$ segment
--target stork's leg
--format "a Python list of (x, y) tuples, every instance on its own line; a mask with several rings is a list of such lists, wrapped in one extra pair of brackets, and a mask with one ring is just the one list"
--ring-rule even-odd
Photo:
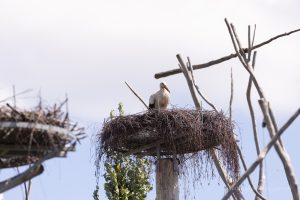
[(158, 98), (158, 110), (160, 113), (160, 100)]

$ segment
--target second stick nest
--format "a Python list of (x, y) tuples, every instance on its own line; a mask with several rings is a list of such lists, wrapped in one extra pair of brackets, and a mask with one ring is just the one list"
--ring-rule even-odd
[(0, 107), (0, 168), (15, 167), (28, 164), (33, 163), (50, 153), (56, 152), (57, 157), (65, 157), (68, 151), (74, 151), (76, 143), (83, 137), (85, 136), (83, 128), (77, 127), (77, 124), (71, 124), (68, 117), (68, 113), (63, 112), (61, 108), (64, 104), (63, 102), (60, 106), (46, 107), (38, 106), (34, 109), (30, 110), (23, 110), (16, 108), (14, 108), (8, 104)]

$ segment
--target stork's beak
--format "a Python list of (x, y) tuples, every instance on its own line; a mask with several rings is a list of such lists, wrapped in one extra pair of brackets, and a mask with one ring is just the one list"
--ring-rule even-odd
[(163, 83), (163, 87), (170, 93), (171, 93), (168, 87), (164, 84)]

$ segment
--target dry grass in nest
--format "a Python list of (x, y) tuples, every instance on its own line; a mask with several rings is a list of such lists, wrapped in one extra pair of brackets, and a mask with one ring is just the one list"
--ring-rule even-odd
[(32, 163), (43, 157), (51, 152), (57, 152), (59, 156), (65, 156), (68, 151), (73, 151), (77, 141), (79, 141), (84, 135), (83, 128), (78, 128), (76, 124), (72, 125), (69, 120), (68, 113), (62, 112), (62, 107), (66, 101), (59, 106), (47, 107), (38, 106), (32, 110), (28, 111), (14, 108), (8, 104), (0, 107), (0, 168), (13, 167)]
[(223, 113), (212, 111), (199, 111), (187, 109), (172, 109), (161, 111), (152, 111), (132, 115), (115, 117), (105, 122), (102, 130), (97, 136), (97, 158), (96, 164), (100, 165), (100, 161), (110, 156), (110, 152), (121, 152), (121, 153), (155, 157), (157, 156), (157, 147), (160, 143), (160, 156), (165, 157), (172, 157), (175, 153), (183, 166), (189, 162), (188, 166), (192, 165), (199, 175), (205, 173), (210, 174), (208, 168), (212, 170), (211, 161), (210, 149), (215, 148), (218, 150), (222, 163), (226, 168), (228, 173), (233, 179), (237, 179), (239, 174), (239, 165), (237, 149), (237, 145), (234, 136), (232, 123)]

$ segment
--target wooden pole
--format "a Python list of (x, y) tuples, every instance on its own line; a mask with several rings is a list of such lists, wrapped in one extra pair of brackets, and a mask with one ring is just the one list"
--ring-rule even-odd
[(178, 171), (175, 169), (178, 169), (178, 163), (176, 162), (174, 163), (172, 158), (164, 158), (159, 160), (158, 164), (157, 162), (156, 171), (156, 200), (179, 200), (179, 195), (178, 176)]

